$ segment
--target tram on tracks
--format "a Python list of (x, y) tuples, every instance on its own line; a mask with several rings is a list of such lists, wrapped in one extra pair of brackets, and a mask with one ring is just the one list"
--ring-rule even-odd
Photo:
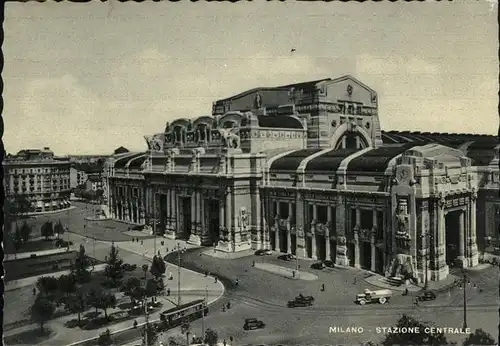
[(204, 299), (199, 299), (194, 301), (174, 307), (165, 311), (160, 314), (160, 326), (163, 330), (167, 330), (181, 325), (185, 322), (190, 322), (203, 317), (208, 314), (208, 307)]

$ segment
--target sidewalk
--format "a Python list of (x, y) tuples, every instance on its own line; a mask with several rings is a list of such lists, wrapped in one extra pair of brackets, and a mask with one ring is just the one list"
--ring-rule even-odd
[(207, 250), (203, 252), (203, 256), (204, 255), (216, 258), (224, 259), (228, 259), (241, 258), (250, 256), (254, 255), (255, 250), (247, 250), (236, 252), (225, 252), (217, 250), (212, 249)]
[[(283, 276), (287, 278), (295, 280), (299, 280), (314, 281), (318, 279), (317, 275), (304, 271), (296, 271), (294, 269), (276, 265), (267, 263), (255, 263), (255, 268), (267, 271), (276, 274)], [(295, 272), (295, 277), (293, 275), (294, 270)]]
[[(209, 276), (206, 277), (202, 274), (183, 268), (179, 271), (177, 266), (168, 263), (166, 274), (164, 280), (166, 287), (170, 289), (170, 296), (163, 295), (157, 298), (163, 303), (162, 308), (150, 314), (148, 319), (152, 322), (159, 319), (160, 312), (173, 307), (176, 305), (178, 296), (179, 274), (180, 272), (180, 289), (181, 304), (198, 299), (207, 299), (208, 304), (212, 304), (223, 296), (225, 290), (223, 284)], [(76, 318), (74, 314), (47, 321), (46, 325), (55, 332), (52, 338), (44, 341), (44, 344), (49, 344), (55, 346), (66, 346), (78, 340), (83, 340), (90, 339), (97, 336), (107, 329), (113, 332), (131, 328), (135, 319), (140, 324), (145, 322), (145, 316), (140, 316), (96, 329), (91, 330), (71, 329), (66, 327), (65, 323)], [(127, 242), (114, 243), (117, 247), (140, 255), (152, 259), (153, 255), (154, 239), (145, 239), (143, 243)], [(160, 248), (163, 256), (166, 252), (166, 247), (171, 251), (178, 241), (161, 238), (157, 238), (157, 252)], [(38, 324), (31, 324), (19, 328), (13, 329), (5, 333), (6, 337), (11, 337), (20, 333), (39, 328)], [(122, 310), (118, 309), (108, 309), (108, 314), (111, 315)], [(129, 298), (124, 297), (119, 300), (125, 302), (130, 302)], [(190, 248), (194, 246), (181, 244), (181, 248)], [(165, 241), (165, 246), (160, 247), (160, 241)], [(95, 268), (104, 268), (106, 265), (99, 265)], [(31, 281), (27, 280), (22, 283), (26, 285)], [(99, 241), (101, 243), (111, 244), (111, 242)], [(170, 272), (172, 275), (172, 280), (168, 280)], [(36, 282), (35, 276), (33, 277), (31, 282)], [(89, 309), (89, 312), (94, 311), (94, 309)], [(56, 275), (56, 273), (50, 275)]]
[(68, 251), (66, 247), (62, 248), (59, 248), (46, 250), (29, 252), (25, 252), (17, 253), (16, 255), (10, 254), (6, 255), (4, 262), (7, 261), (11, 261), (18, 260), (26, 258), (30, 258), (35, 253), (36, 257), (40, 256), (44, 256), (61, 253), (64, 253)]
[[(49, 276), (56, 277), (56, 278), (66, 274), (70, 274), (70, 270), (65, 270), (63, 271), (56, 272), (32, 276), (27, 278), (6, 282), (5, 287), (5, 291), (10, 291), (21, 288), (34, 285), (40, 277)], [(105, 270), (106, 264), (100, 264), (95, 266), (94, 271), (96, 272)]]
[[(374, 286), (382, 288), (389, 289), (396, 291), (403, 291), (407, 288), (409, 292), (418, 292), (423, 290), (423, 284), (416, 285), (414, 284), (395, 286), (390, 284), (385, 277), (377, 274), (375, 274), (364, 279), (368, 283)], [(438, 292), (447, 290), (453, 286), (455, 281), (457, 278), (450, 274), (445, 280), (437, 281), (428, 281), (428, 290), (436, 291)]]

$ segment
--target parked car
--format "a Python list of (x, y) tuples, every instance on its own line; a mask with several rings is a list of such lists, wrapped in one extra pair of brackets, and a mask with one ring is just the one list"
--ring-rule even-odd
[(67, 247), (73, 245), (73, 242), (71, 241), (66, 241), (62, 239), (57, 239), (55, 242), (55, 246), (58, 248)]
[(262, 249), (255, 251), (254, 255), (259, 256), (272, 255), (272, 251), (270, 250), (265, 249)]
[(364, 289), (364, 293), (358, 294), (356, 296), (356, 303), (361, 304), (359, 305), (364, 305), (367, 303), (375, 303), (377, 302), (381, 304), (384, 304), (389, 301), (392, 296), (392, 291), (387, 289), (378, 290), (372, 291), (368, 289)]
[(313, 302), (314, 301), (314, 297), (312, 296), (304, 296), (301, 294), (298, 295), (300, 296), (295, 297), (295, 300), (301, 300)]
[(243, 328), (244, 330), (261, 329), (265, 327), (265, 323), (262, 321), (255, 318), (246, 318), (245, 321)]
[(303, 307), (312, 306), (313, 302), (314, 301), (303, 299), (296, 299), (298, 298), (297, 296), (294, 300), (288, 301), (287, 306), (287, 307), (292, 308), (299, 307)]
[(425, 291), (420, 295), (416, 298), (420, 301), (431, 301), (436, 299), (437, 297), (435, 293), (431, 291)]
[(281, 260), (290, 261), (295, 259), (295, 256), (291, 254), (284, 254), (277, 257), (277, 258)]
[(123, 265), (122, 263), (122, 269), (126, 271), (134, 271), (137, 267), (137, 265), (135, 264), (124, 263)]
[(316, 262), (312, 264), (311, 264), (310, 268), (313, 269), (321, 270), (325, 268), (325, 264), (322, 262)]
[(335, 263), (331, 260), (327, 260), (323, 261), (324, 266), (327, 267), (331, 268), (335, 268)]

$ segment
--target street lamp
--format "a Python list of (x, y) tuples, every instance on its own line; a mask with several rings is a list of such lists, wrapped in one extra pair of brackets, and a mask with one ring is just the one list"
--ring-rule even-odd
[(464, 270), (462, 269), (461, 287), (462, 290), (463, 288), (463, 298), (464, 302), (463, 307), (463, 329), (465, 330), (467, 327), (467, 288), (470, 284), (471, 283)]

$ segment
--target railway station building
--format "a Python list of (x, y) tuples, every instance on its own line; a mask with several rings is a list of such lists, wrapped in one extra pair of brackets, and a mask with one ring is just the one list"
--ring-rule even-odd
[(382, 131), (380, 120), (389, 115), (379, 115), (377, 92), (350, 75), (270, 88), (256, 88), (213, 103), (212, 115), (171, 121), (160, 133), (145, 137), (149, 149), (145, 152), (113, 155), (107, 162), (108, 202), (112, 217), (132, 224), (142, 225), (155, 223), (156, 233), (229, 252), (266, 249), (318, 260), (330, 259), (341, 265), (356, 267), (387, 275), (406, 270), (417, 280), (423, 280), (426, 270), (429, 280), (442, 280), (448, 275), (450, 266), (471, 267), (477, 265), (480, 253), (497, 242), (500, 219), (498, 152), (498, 137), (485, 135), (418, 132)]

